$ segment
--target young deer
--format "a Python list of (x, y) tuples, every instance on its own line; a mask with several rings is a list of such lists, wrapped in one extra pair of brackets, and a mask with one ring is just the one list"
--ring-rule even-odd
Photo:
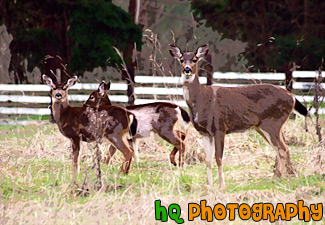
[(130, 112), (121, 107), (113, 106), (101, 106), (95, 109), (90, 107), (73, 107), (69, 106), (68, 97), (68, 89), (76, 83), (78, 77), (74, 76), (62, 84), (52, 80), (49, 76), (43, 74), (43, 80), (52, 90), (51, 94), (53, 117), (61, 133), (71, 141), (74, 169), (73, 176), (73, 180), (75, 180), (76, 171), (78, 171), (78, 161), (80, 146), (80, 141), (92, 142), (96, 141), (98, 143), (104, 137), (110, 141), (115, 147), (121, 151), (125, 159), (122, 165), (120, 173), (128, 173), (131, 164), (133, 152), (130, 148), (127, 140), (130, 128), (133, 133), (136, 131), (136, 120), (133, 113)]
[[(178, 120), (182, 121), (186, 124), (188, 124), (190, 120), (188, 113), (183, 108), (171, 103), (163, 102), (158, 102), (141, 105), (131, 106), (127, 106), (126, 109), (133, 113), (137, 119), (138, 123), (137, 129), (135, 135), (133, 136), (134, 144), (134, 153), (136, 161), (139, 162), (138, 153), (138, 145), (137, 140), (140, 138), (144, 138), (150, 136), (151, 132), (155, 133), (165, 140), (175, 146), (170, 154), (170, 160), (173, 165), (176, 165), (175, 159), (175, 155), (179, 150), (179, 166), (182, 168), (185, 160), (185, 145), (184, 141), (186, 134), (179, 130), (174, 129), (175, 124)], [(99, 107), (103, 105), (111, 105), (108, 94), (107, 94), (110, 88), (110, 81), (106, 84), (104, 81), (100, 83), (98, 90), (93, 92), (84, 104), (86, 106)], [(116, 150), (114, 148), (110, 148), (106, 162), (107, 164)]]
[(274, 176), (279, 177), (283, 174), (286, 164), (289, 173), (294, 173), (290, 165), (289, 150), (283, 140), (281, 129), (284, 123), (286, 122), (294, 108), (300, 113), (305, 116), (307, 115), (307, 109), (288, 91), (276, 86), (268, 84), (252, 85), (237, 87), (204, 86), (199, 83), (197, 72), (198, 61), (208, 53), (208, 45), (204, 45), (198, 48), (196, 52), (183, 52), (177, 47), (171, 44), (169, 50), (171, 55), (179, 60), (181, 67), (181, 75), (183, 79), (183, 92), (184, 98), (190, 110), (191, 120), (195, 128), (203, 135), (207, 169), (207, 181), (210, 186), (212, 183), (212, 159), (214, 151), (218, 168), (220, 189), (225, 186), (222, 168), (222, 161), (225, 135), (231, 133), (242, 132), (250, 128), (255, 128), (258, 133), (272, 146), (277, 150), (277, 156), (275, 165)]

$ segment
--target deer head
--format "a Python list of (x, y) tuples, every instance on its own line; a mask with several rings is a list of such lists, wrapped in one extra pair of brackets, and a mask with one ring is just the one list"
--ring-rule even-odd
[(83, 105), (85, 106), (96, 107), (98, 108), (101, 105), (112, 105), (108, 96), (108, 92), (110, 88), (110, 81), (106, 83), (107, 82), (103, 81), (99, 84), (98, 90), (92, 92), (88, 99), (87, 99)]
[(208, 54), (208, 48), (209, 48), (208, 44), (206, 44), (201, 46), (197, 49), (195, 53), (191, 52), (187, 52), (183, 53), (180, 48), (177, 47), (173, 45), (170, 45), (169, 51), (171, 55), (179, 60), (181, 67), (181, 73), (183, 81), (184, 82), (192, 82), (197, 74), (198, 62), (204, 57)]
[(73, 86), (76, 82), (77, 80), (77, 76), (74, 76), (62, 84), (59, 84), (55, 81), (54, 81), (48, 76), (44, 74), (42, 77), (45, 84), (49, 86), (52, 90), (51, 95), (52, 99), (59, 101), (66, 101), (68, 96), (68, 89)]

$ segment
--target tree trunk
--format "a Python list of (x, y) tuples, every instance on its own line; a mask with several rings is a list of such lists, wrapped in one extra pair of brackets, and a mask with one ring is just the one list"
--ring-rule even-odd
[[(136, 61), (133, 56), (134, 55), (134, 51), (136, 51), (134, 42), (129, 41), (127, 50), (123, 52), (123, 56), (126, 66), (125, 70), (123, 71), (122, 72), (122, 79), (127, 81), (127, 88), (128, 104), (130, 105), (134, 105), (134, 103), (135, 97), (134, 92), (135, 70), (137, 65), (136, 66)], [(130, 0), (129, 5), (128, 11), (131, 17), (136, 21), (137, 21), (136, 14), (137, 16), (137, 0)]]
[[(133, 48), (133, 47), (129, 47), (127, 51), (123, 52), (123, 57), (125, 61), (126, 66), (125, 70), (122, 71), (122, 79), (127, 81), (127, 88), (128, 104), (130, 105), (134, 105), (135, 96), (134, 95), (134, 87), (135, 69), (135, 63), (130, 56), (130, 53), (132, 56)], [(132, 45), (133, 46), (133, 42)]]
[[(12, 55), (10, 60), (9, 69), (9, 74), (11, 70), (13, 73), (15, 84), (29, 83), (29, 82), (26, 75), (25, 65), (23, 62), (24, 60), (22, 56), (15, 53), (15, 51), (12, 51), (12, 49), (10, 49), (11, 55)], [(14, 41), (14, 39), (10, 45), (13, 48), (14, 48), (12, 44)]]

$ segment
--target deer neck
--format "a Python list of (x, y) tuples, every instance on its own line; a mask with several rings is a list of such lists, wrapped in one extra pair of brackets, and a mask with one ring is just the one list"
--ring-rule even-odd
[(192, 82), (183, 82), (183, 90), (184, 98), (189, 108), (190, 113), (192, 122), (197, 131), (199, 131), (201, 134), (208, 135), (212, 134), (208, 128), (208, 124), (212, 124), (213, 121), (212, 116), (214, 115), (211, 111), (211, 107), (214, 107), (211, 98), (213, 91), (211, 88), (206, 86), (199, 83), (198, 74)]
[(66, 99), (60, 100), (60, 101), (55, 98), (53, 98), (52, 101), (52, 111), (54, 119), (58, 125), (59, 123), (63, 113), (69, 108), (70, 108), (68, 101), (68, 99)]
[(183, 96), (189, 108), (195, 108), (195, 106), (198, 101), (202, 101), (201, 96), (202, 91), (200, 90), (204, 88), (204, 86), (199, 83), (199, 78), (197, 74), (196, 74), (194, 79), (190, 82), (184, 82), (184, 79), (183, 82)]

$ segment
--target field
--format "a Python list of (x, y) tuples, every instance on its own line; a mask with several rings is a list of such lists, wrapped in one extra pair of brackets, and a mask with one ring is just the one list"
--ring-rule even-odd
[[(269, 203), (295, 203), (299, 200), (304, 200), (305, 205), (325, 202), (325, 146), (318, 144), (318, 139), (313, 124), (314, 118), (307, 120), (309, 131), (304, 130), (304, 118), (297, 117), (288, 121), (283, 132), (291, 154), (291, 158), (298, 175), (297, 177), (286, 175), (281, 178), (272, 178), (276, 152), (253, 130), (242, 134), (231, 134), (226, 137), (224, 160), (225, 190), (220, 191), (218, 185), (218, 175), (216, 163), (214, 161), (213, 174), (214, 187), (206, 186), (206, 168), (203, 158), (202, 142), (200, 136), (191, 125), (188, 129), (187, 144), (187, 164), (182, 171), (168, 162), (168, 155), (172, 147), (157, 137), (151, 137), (140, 142), (140, 163), (133, 162), (129, 175), (118, 175), (123, 156), (118, 151), (109, 165), (101, 164), (104, 187), (99, 192), (93, 189), (96, 178), (94, 169), (92, 169), (94, 154), (92, 146), (82, 145), (81, 160), (81, 168), (76, 185), (71, 184), (72, 166), (70, 155), (69, 140), (61, 135), (56, 125), (45, 122), (32, 122), (25, 126), (9, 125), (0, 127), (0, 224), (7, 224), (161, 224), (155, 218), (154, 201), (160, 199), (162, 205), (167, 206), (173, 203), (179, 204), (182, 210), (181, 215), (186, 224), (206, 224), (198, 217), (190, 223), (187, 219), (188, 211), (188, 203), (200, 203), (200, 200), (207, 200), (207, 205), (213, 206), (218, 203), (246, 203), (250, 205), (260, 202)], [(252, 220), (243, 221), (236, 215), (235, 221), (229, 222), (227, 218), (220, 222), (226, 224), (253, 224)], [(302, 224), (296, 217), (291, 222), (279, 221), (276, 224)], [(321, 124), (323, 135), (325, 135), (325, 118), (322, 118)], [(103, 143), (101, 147), (103, 154), (107, 151), (107, 144)], [(168, 224), (175, 224), (174, 220), (168, 219)], [(268, 221), (261, 220), (259, 224), (268, 224)], [(324, 217), (318, 224), (325, 223)], [(87, 192), (80, 191), (82, 186)]]

